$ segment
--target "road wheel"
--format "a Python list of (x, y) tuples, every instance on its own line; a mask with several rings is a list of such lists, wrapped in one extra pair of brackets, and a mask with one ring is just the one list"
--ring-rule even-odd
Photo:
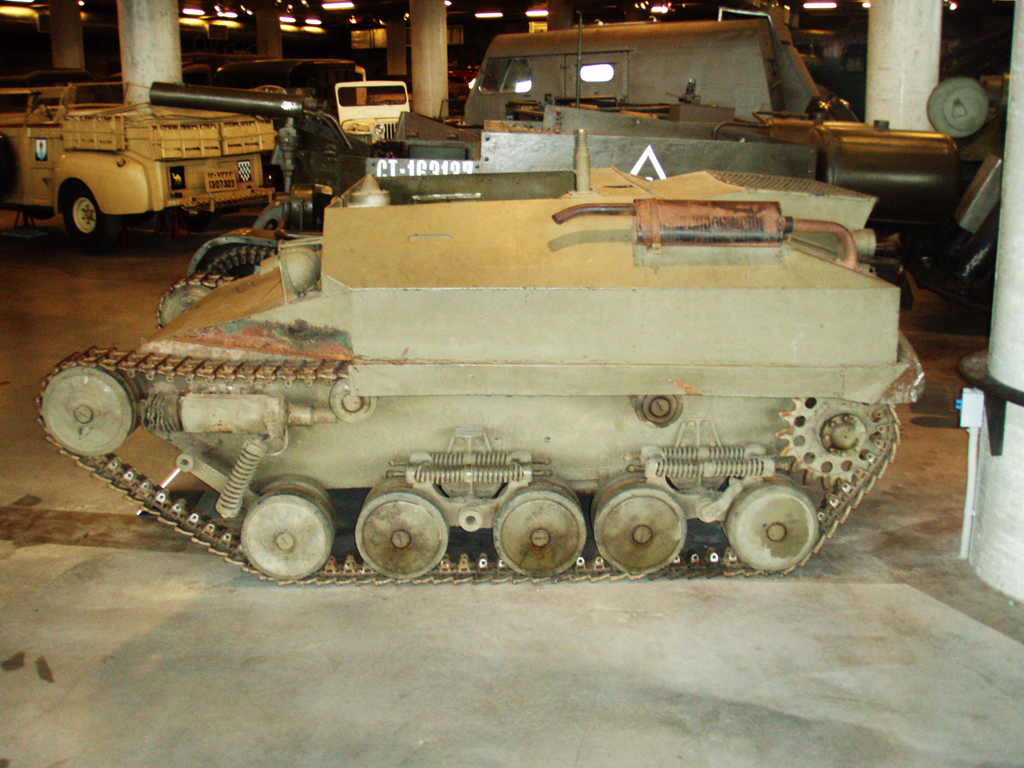
[(121, 232), (122, 220), (120, 216), (112, 216), (102, 212), (96, 202), (95, 198), (87, 186), (79, 181), (69, 182), (61, 197), (61, 209), (66, 229), (73, 242), (82, 250), (97, 251), (107, 249), (116, 242)]

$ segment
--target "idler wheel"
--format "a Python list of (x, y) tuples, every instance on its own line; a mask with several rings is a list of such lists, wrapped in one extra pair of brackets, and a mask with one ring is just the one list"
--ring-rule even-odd
[(525, 576), (543, 578), (556, 575), (573, 566), (582, 552), (586, 539), (586, 525), (576, 494), (568, 488), (553, 484), (539, 483), (513, 492), (501, 507), (496, 516), (493, 531), (494, 543), (499, 556), (509, 568)]
[(96, 368), (86, 367), (73, 367), (59, 372), (49, 380), (42, 395), (41, 413), (46, 430), (56, 442), (71, 453), (82, 456), (101, 456), (116, 450), (133, 431), (137, 423), (136, 398), (128, 383), (117, 374)]
[(332, 549), (335, 532), (335, 514), (328, 497), (315, 489), (291, 488), (272, 491), (262, 497), (245, 516), (242, 526), (241, 539), (243, 550), (253, 566), (269, 577), (283, 581), (301, 580), (316, 572), (326, 563)]
[(805, 494), (787, 482), (769, 482), (743, 491), (732, 504), (725, 522), (725, 531), (731, 546), (740, 560), (755, 569), (767, 571), (781, 571), (797, 566), (813, 548), (818, 539), (818, 521), (815, 506)]
[(400, 580), (417, 578), (434, 569), (444, 556), (448, 544), (449, 528), (440, 510), (430, 499), (408, 487), (393, 487), (372, 492), (365, 503), (355, 526), (355, 538), (358, 550), (365, 563), (375, 570), (389, 577)]
[(613, 482), (595, 494), (592, 511), (593, 526), (598, 549), (604, 559), (618, 570), (637, 575), (655, 572), (667, 566), (678, 556), (686, 537), (686, 520), (681, 506), (671, 494), (663, 489), (648, 485), (641, 480), (629, 478)]

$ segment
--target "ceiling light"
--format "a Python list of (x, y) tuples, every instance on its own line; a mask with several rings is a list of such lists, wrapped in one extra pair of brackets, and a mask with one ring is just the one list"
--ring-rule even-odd
[(205, 14), (204, 10), (198, 8), (186, 7), (181, 10), (182, 14), (190, 16), (202, 16)]
[(834, 9), (837, 7), (837, 3), (830, 0), (825, 1), (819, 0), (813, 0), (803, 3), (803, 9)]
[(526, 17), (548, 17), (548, 9), (530, 9), (525, 12)]
[(669, 12), (669, 5), (656, 5), (651, 7), (651, 12), (654, 13), (665, 14)]
[(305, 24), (315, 26), (320, 26), (322, 23), (320, 19), (311, 17), (307, 17)]
[(870, 0), (864, 0), (861, 4), (862, 7), (867, 9), (871, 8), (871, 4)]
[(354, 8), (354, 3), (349, 0), (336, 0), (329, 2), (324, 2), (321, 7), (325, 10), (350, 9)]
[(219, 10), (216, 15), (221, 18), (232, 19), (236, 19), (239, 15), (233, 11), (227, 11)]
[(479, 12), (475, 13), (475, 18), (486, 19), (503, 18), (503, 13), (499, 11), (497, 12)]
[(950, 11), (954, 11), (956, 10), (958, 6), (957, 2), (953, 1), (951, 1), (948, 6)]
[(284, 15), (279, 16), (279, 20), (284, 23), (291, 24), (295, 24), (296, 18), (292, 16)]
[(34, 0), (8, 0), (11, 2), (27, 4), (30, 4), (36, 1)]

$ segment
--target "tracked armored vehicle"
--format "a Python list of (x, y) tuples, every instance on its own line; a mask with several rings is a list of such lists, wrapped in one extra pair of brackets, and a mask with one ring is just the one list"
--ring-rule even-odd
[[(916, 398), (922, 383), (920, 365), (898, 328), (899, 290), (858, 268), (858, 252), (872, 251), (870, 232), (861, 230), (875, 199), (815, 182), (700, 173), (650, 183), (616, 171), (580, 172), (582, 190), (559, 198), (389, 207), (327, 207), (324, 236), (284, 240), (254, 275), (222, 282), (131, 353), (98, 348), (66, 358), (44, 381), (38, 403), (47, 435), (79, 464), (216, 554), (281, 582), (481, 580), (788, 572), (806, 563), (858, 503), (892, 458), (899, 438), (894, 405)], [(140, 424), (179, 449), (177, 468), (194, 473), (218, 493), (215, 510), (193, 508), (112, 454)], [(335, 501), (338, 488), (371, 488), (353, 525), (339, 536)]]

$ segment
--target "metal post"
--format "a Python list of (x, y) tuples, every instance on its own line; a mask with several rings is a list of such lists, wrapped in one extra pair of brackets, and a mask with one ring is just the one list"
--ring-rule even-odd
[(866, 122), (888, 121), (890, 128), (904, 130), (932, 130), (927, 115), (927, 100), (938, 81), (942, 12), (942, 0), (873, 0), (869, 13), (866, 107)]
[(412, 111), (432, 118), (443, 117), (447, 103), (447, 29), (445, 0), (410, 0), (410, 27), (412, 70)]
[(578, 20), (577, 62), (576, 63), (576, 90), (575, 107), (580, 109), (581, 95), (581, 80), (582, 58), (582, 41), (583, 19), (582, 12), (577, 12)]
[(149, 87), (156, 81), (171, 82), (182, 82), (181, 50), (178, 5), (177, 0), (118, 0), (117, 4), (122, 72), (126, 104), (147, 103)]
[[(984, 581), (1014, 598), (1024, 600), (1024, 446), (1024, 408), (1009, 401), (1005, 407), (1005, 425), (1002, 455), (996, 456), (984, 448), (981, 453), (980, 486), (977, 514), (971, 543), (969, 562)], [(1024, 217), (1003, 215), (1000, 226), (992, 326), (988, 360), (990, 376), (1011, 388), (1024, 391)], [(1003, 211), (1019, 211), (1024, 204), (1024, 13), (1019, 7), (1015, 9), (1002, 200)]]

